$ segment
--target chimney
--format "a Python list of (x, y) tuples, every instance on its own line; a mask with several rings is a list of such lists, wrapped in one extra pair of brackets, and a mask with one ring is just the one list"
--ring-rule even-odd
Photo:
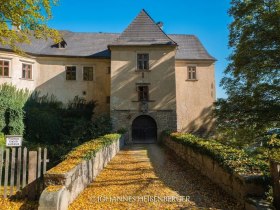
[(160, 21), (156, 23), (163, 31), (163, 25), (164, 25), (162, 21)]

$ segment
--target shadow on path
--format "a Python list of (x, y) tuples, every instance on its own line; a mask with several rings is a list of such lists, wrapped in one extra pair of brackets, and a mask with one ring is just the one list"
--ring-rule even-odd
[(211, 181), (211, 180), (204, 176), (198, 171), (187, 163), (184, 163), (175, 157), (169, 149), (161, 147), (155, 144), (151, 145), (143, 145), (133, 146), (132, 149), (137, 149), (146, 150), (154, 171), (159, 178), (162, 182), (173, 190), (177, 192), (182, 196), (189, 196), (191, 201), (192, 201), (199, 207), (207, 208), (230, 209), (238, 209), (236, 200), (230, 196), (224, 191)]

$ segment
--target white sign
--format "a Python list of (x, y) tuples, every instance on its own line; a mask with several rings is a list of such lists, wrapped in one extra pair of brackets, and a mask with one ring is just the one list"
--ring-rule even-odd
[(6, 138), (6, 146), (9, 147), (18, 147), (22, 146), (22, 136), (14, 135), (7, 135)]

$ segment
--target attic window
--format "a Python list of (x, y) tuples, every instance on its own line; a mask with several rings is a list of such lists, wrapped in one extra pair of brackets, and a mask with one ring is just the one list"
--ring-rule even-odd
[(62, 41), (51, 46), (53, 48), (57, 48), (62, 49), (66, 48), (67, 44), (63, 39)]

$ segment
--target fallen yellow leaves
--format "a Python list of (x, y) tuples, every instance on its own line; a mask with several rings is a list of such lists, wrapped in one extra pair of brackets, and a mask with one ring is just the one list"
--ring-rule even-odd
[(21, 199), (20, 200), (12, 199), (8, 199), (0, 198), (0, 209), (11, 210), (33, 210), (38, 209), (38, 202), (25, 200)]
[(48, 186), (45, 190), (48, 192), (55, 192), (60, 190), (60, 188), (61, 190), (63, 186), (61, 185), (52, 185)]
[(90, 158), (95, 155), (98, 151), (107, 146), (111, 144), (115, 141), (120, 138), (120, 134), (108, 134), (103, 136), (96, 139), (91, 140), (75, 148), (67, 155), (65, 160), (59, 164), (48, 171), (47, 173), (52, 174), (58, 174), (65, 173), (71, 170), (72, 169), (85, 159)]
[[(0, 186), (0, 209), (11, 210), (17, 210), (19, 209), (24, 210), (28, 210), (37, 209), (38, 207), (38, 202), (34, 201), (29, 201), (25, 199), (7, 198), (6, 199), (2, 197), (4, 194), (4, 186)], [(7, 187), (7, 192), (10, 197), (10, 186)], [(14, 195), (17, 193), (17, 190), (15, 186), (13, 192), (13, 196)]]
[[(211, 199), (211, 195), (216, 196), (216, 192), (209, 192), (208, 185), (205, 186), (206, 190), (210, 194), (204, 195), (203, 190), (195, 187), (196, 182), (194, 180), (201, 179), (202, 183), (204, 178), (193, 172), (188, 175), (193, 176), (193, 180), (189, 180), (183, 175), (187, 172), (178, 167), (174, 162), (169, 160), (170, 156), (166, 155), (163, 150), (156, 145), (135, 145), (122, 151), (116, 156), (113, 159), (90, 186), (86, 188), (70, 206), (68, 210), (119, 209), (173, 209), (187, 208), (190, 209), (198, 209), (198, 206), (217, 208), (225, 207), (228, 203), (227, 209), (234, 209), (234, 203), (223, 193), (219, 194), (221, 197), (217, 199)], [(169, 200), (174, 197), (176, 200)]]
[[(239, 209), (235, 201), (215, 185), (192, 168), (184, 164), (184, 169), (174, 160), (173, 156), (163, 151), (164, 150), (156, 145), (134, 145), (120, 152), (107, 166), (90, 186), (84, 190), (76, 200), (69, 207), (70, 210), (113, 209), (136, 209), (138, 210), (161, 209)], [(11, 210), (32, 210), (38, 208), (38, 203), (26, 200), (6, 199), (0, 198), (0, 209)], [(53, 191), (59, 190), (62, 186), (50, 186), (48, 190)], [(82, 144), (78, 152), (70, 155), (81, 154), (82, 149), (86, 149), (88, 147)], [(98, 148), (98, 144), (91, 143), (87, 145), (91, 148)], [(181, 200), (179, 198), (188, 198)]]

